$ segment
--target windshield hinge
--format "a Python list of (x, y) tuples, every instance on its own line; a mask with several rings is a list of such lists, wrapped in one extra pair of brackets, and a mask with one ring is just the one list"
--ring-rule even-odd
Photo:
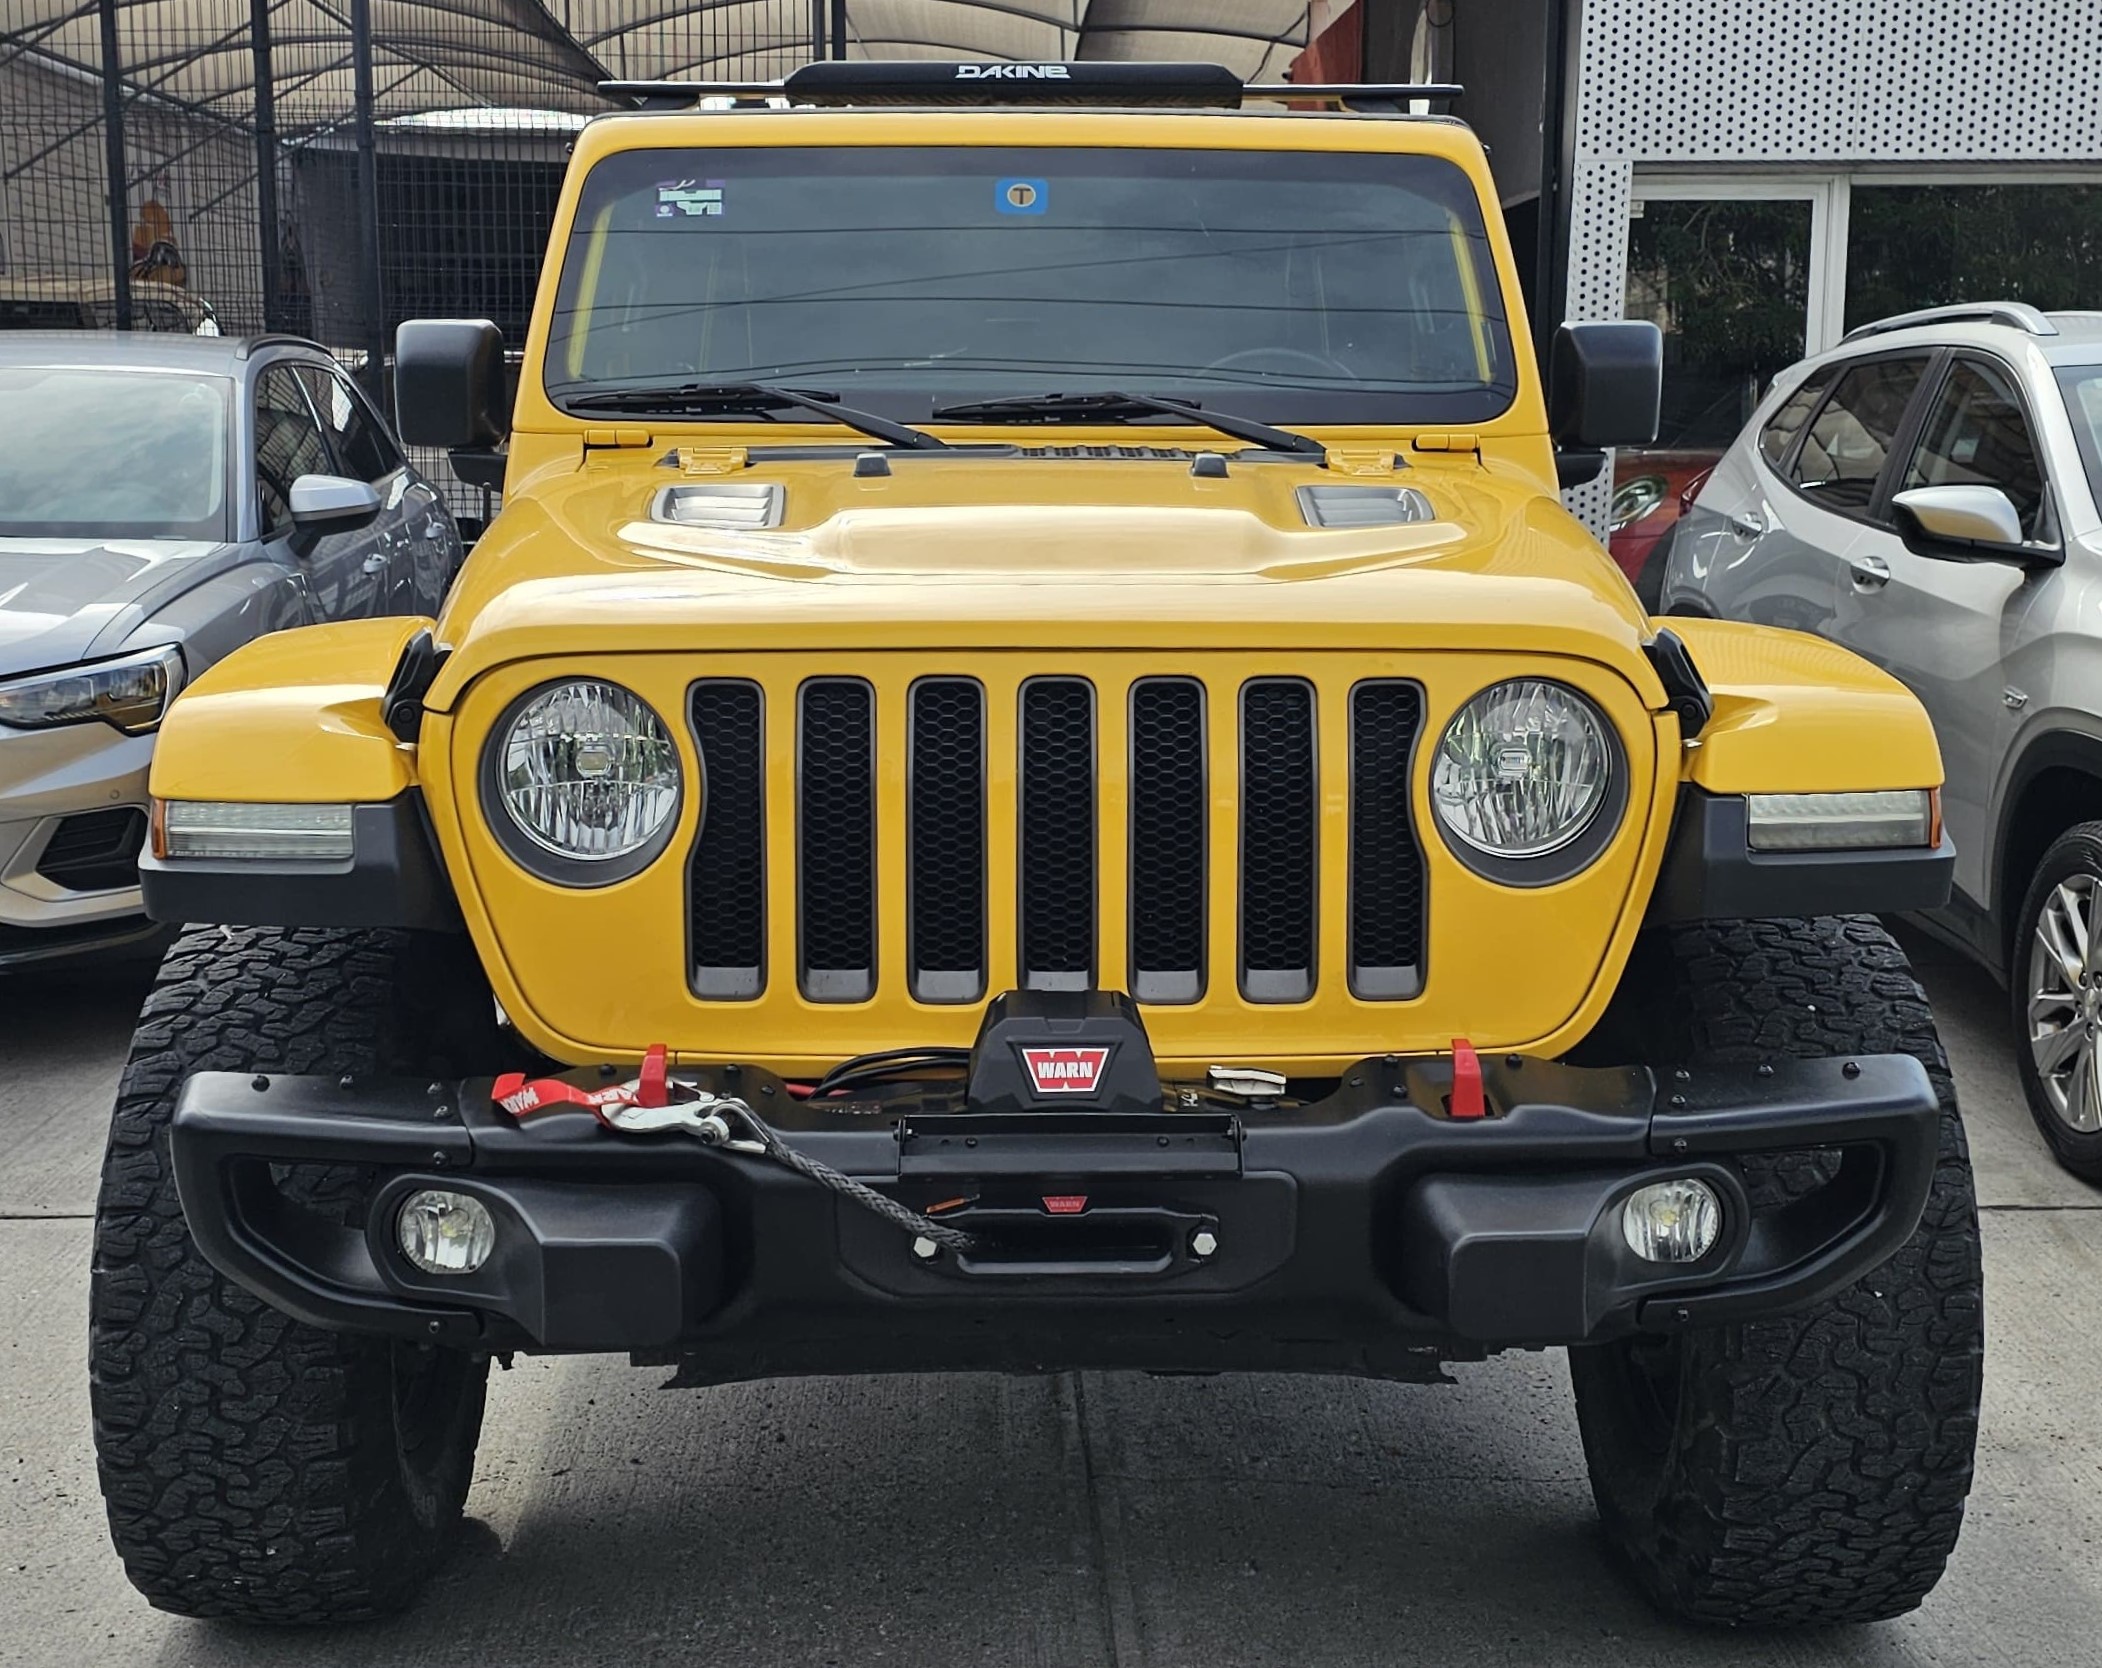
[(611, 448), (624, 449), (649, 447), (652, 439), (651, 430), (638, 426), (586, 428), (583, 439), (586, 450)]
[(1384, 475), (1408, 466), (1392, 449), (1343, 448), (1331, 447), (1325, 453), (1325, 467), (1333, 473), (1356, 476)]
[(1412, 445), (1416, 451), (1453, 453), (1464, 452), (1480, 452), (1480, 439), (1477, 431), (1433, 431), (1415, 435)]
[(679, 467), (685, 475), (722, 475), (738, 473), (748, 467), (748, 451), (742, 446), (710, 447), (681, 446), (678, 453)]

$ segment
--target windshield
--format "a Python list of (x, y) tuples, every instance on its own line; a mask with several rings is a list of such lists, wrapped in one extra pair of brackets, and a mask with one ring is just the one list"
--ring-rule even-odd
[(222, 378), (145, 371), (56, 368), (0, 364), (0, 537), (224, 539), (227, 477), (228, 383)]
[(946, 403), (1056, 391), (1164, 394), (1275, 422), (1481, 422), (1503, 411), (1516, 392), (1509, 332), (1476, 195), (1461, 169), (1440, 158), (1367, 154), (1071, 149), (1066, 148), (787, 148), (631, 151), (600, 162), (586, 180), (563, 266), (543, 375), (555, 403), (600, 390), (676, 382), (793, 384), (911, 421)]
[(2060, 366), (2057, 376), (2072, 418), (2078, 446), (2091, 488), (2098, 504), (2102, 504), (2102, 364)]

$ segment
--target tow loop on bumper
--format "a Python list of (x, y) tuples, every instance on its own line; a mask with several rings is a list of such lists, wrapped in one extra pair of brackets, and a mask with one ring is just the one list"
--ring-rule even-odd
[(660, 1044), (648, 1050), (636, 1079), (590, 1091), (558, 1077), (528, 1080), (522, 1073), (497, 1077), (490, 1090), (492, 1100), (521, 1124), (539, 1115), (571, 1108), (587, 1110), (607, 1129), (629, 1135), (681, 1131), (714, 1148), (768, 1158), (849, 1200), (913, 1236), (953, 1250), (968, 1251), (978, 1246), (977, 1236), (913, 1210), (787, 1144), (742, 1098), (709, 1092), (698, 1083), (669, 1075), (667, 1048)]

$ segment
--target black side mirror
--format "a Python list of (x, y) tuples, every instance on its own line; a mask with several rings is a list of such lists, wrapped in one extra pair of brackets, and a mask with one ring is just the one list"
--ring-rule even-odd
[(1566, 322), (1559, 327), (1551, 343), (1547, 390), (1550, 434), (1558, 447), (1577, 451), (1653, 443), (1659, 430), (1661, 407), (1662, 339), (1657, 325), (1644, 321)]
[(396, 411), (400, 436), (406, 444), (451, 449), (487, 449), (499, 444), (508, 432), (511, 403), (504, 376), (503, 337), (496, 324), (486, 320), (414, 320), (399, 326), (396, 343)]

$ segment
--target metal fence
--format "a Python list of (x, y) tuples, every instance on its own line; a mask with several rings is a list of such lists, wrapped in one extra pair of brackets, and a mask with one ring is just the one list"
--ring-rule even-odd
[[(316, 337), (363, 371), (377, 393), (392, 327), (407, 315), (492, 315), (514, 339), (522, 332), (571, 133), (602, 104), (593, 88), (602, 77), (727, 65), (758, 79), (843, 45), (845, 8), (835, 0), (762, 0), (678, 7), (645, 0), (0, 0), (0, 323), (151, 329), (194, 328), (209, 313), (226, 333), (284, 329)], [(646, 62), (634, 51), (637, 22), (648, 23)]]
[[(595, 88), (605, 78), (773, 79), (817, 57), (1057, 58), (1203, 56), (1273, 80), (1308, 39), (1305, 0), (613, 0), (0, 0), (0, 327), (290, 331), (322, 341), (389, 406), (387, 361), (395, 325), (410, 316), (488, 316), (521, 341), (571, 137), (604, 103)], [(433, 469), (473, 512), (479, 498)]]

